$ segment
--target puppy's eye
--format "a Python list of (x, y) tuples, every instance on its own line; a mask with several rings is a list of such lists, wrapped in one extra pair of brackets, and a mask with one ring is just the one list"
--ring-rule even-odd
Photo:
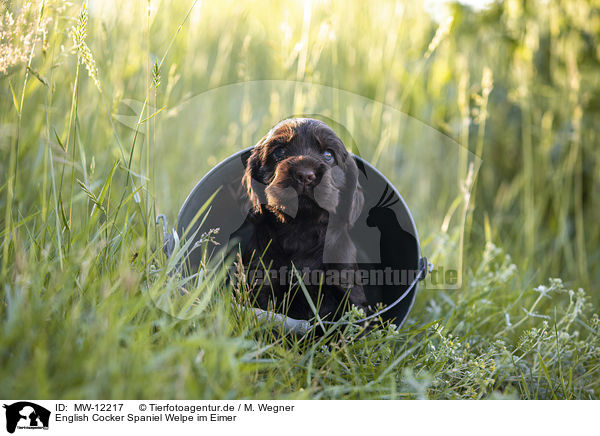
[(276, 160), (281, 160), (285, 155), (285, 151), (283, 147), (279, 147), (272, 152), (272, 157)]
[(324, 159), (328, 162), (332, 162), (334, 159), (334, 157), (332, 151), (328, 149), (323, 154)]

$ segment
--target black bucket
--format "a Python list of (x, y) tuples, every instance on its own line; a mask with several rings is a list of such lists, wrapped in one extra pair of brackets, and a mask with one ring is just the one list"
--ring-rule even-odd
[[(406, 319), (414, 303), (418, 288), (418, 282), (424, 279), (430, 266), (425, 258), (421, 257), (420, 246), (416, 226), (409, 210), (397, 189), (373, 166), (361, 158), (353, 155), (359, 170), (359, 181), (364, 193), (365, 203), (362, 212), (350, 232), (350, 236), (357, 249), (357, 266), (362, 275), (364, 292), (371, 307), (375, 307), (380, 303), (380, 310), (357, 322), (362, 322), (377, 317), (391, 321), (399, 328)], [(184, 245), (186, 238), (193, 238), (185, 257), (186, 263), (185, 271), (197, 271), (202, 257), (221, 256), (233, 233), (239, 228), (246, 218), (250, 205), (241, 181), (252, 146), (231, 156), (217, 165), (198, 182), (186, 199), (179, 213), (176, 229), (171, 233), (165, 232), (165, 251), (169, 256), (175, 239), (182, 236)], [(217, 244), (212, 244), (208, 253), (199, 248), (200, 237), (212, 229), (220, 230), (211, 236)], [(198, 219), (198, 211), (214, 196), (207, 211)], [(301, 331), (311, 325), (303, 321)]]

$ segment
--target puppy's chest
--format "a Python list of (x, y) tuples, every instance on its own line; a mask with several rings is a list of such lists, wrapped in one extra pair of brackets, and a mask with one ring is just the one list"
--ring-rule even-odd
[(269, 244), (266, 254), (276, 265), (284, 265), (293, 262), (297, 267), (304, 266), (309, 266), (322, 263), (324, 243), (325, 239), (326, 227), (319, 225), (307, 225), (297, 224), (295, 225), (282, 225), (275, 227), (270, 227), (266, 229), (258, 235), (261, 240), (259, 244), (265, 247)]

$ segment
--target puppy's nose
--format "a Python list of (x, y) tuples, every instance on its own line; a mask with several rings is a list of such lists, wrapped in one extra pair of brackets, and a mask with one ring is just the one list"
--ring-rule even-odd
[(296, 170), (295, 177), (298, 182), (304, 185), (308, 185), (313, 182), (316, 178), (315, 172), (313, 170), (305, 168), (300, 169)]

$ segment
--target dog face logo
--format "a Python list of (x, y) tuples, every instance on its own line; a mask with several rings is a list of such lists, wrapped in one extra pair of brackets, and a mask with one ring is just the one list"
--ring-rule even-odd
[(51, 412), (43, 407), (31, 402), (21, 401), (23, 402), (17, 402), (10, 405), (2, 405), (6, 410), (6, 428), (9, 433), (14, 433), (16, 428), (23, 429), (48, 429), (50, 416)]

